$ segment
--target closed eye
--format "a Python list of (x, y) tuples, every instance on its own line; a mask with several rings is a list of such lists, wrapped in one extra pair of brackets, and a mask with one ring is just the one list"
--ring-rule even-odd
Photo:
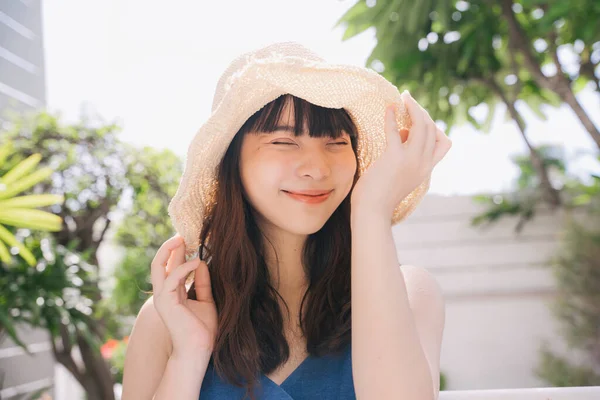
[[(289, 142), (273, 142), (270, 144), (275, 144), (292, 145), (296, 145), (295, 143)], [(330, 143), (328, 144), (337, 145), (348, 145), (348, 142), (344, 142), (346, 141), (342, 142), (338, 142)]]

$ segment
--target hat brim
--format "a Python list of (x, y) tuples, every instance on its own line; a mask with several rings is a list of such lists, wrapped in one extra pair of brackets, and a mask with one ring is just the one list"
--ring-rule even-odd
[[(193, 256), (198, 249), (200, 232), (207, 207), (212, 202), (217, 183), (215, 177), (218, 165), (234, 137), (246, 120), (265, 105), (282, 95), (289, 94), (326, 108), (344, 108), (351, 116), (358, 129), (358, 169), (363, 172), (378, 158), (385, 148), (384, 115), (386, 107), (390, 104), (403, 104), (398, 89), (383, 77), (371, 69), (304, 59), (297, 57), (281, 57), (277, 59), (258, 59), (250, 61), (226, 82), (224, 95), (208, 119), (200, 128), (194, 137), (188, 149), (184, 170), (177, 192), (169, 204), (168, 211), (174, 227), (184, 240), (187, 256)], [(396, 224), (411, 214), (429, 189), (430, 178), (428, 178), (398, 205), (393, 214), (392, 224)]]

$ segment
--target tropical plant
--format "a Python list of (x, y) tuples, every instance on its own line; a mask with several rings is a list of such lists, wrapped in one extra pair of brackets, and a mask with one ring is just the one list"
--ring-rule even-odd
[[(51, 209), (65, 221), (59, 231), (40, 232), (8, 226), (7, 230), (24, 244), (38, 262), (33, 268), (21, 258), (0, 264), (0, 305), (4, 305), (6, 318), (12, 325), (25, 324), (47, 330), (51, 336), (53, 355), (80, 383), (90, 400), (113, 399), (114, 374), (108, 361), (102, 357), (101, 346), (110, 338), (120, 338), (128, 334), (132, 325), (117, 312), (112, 296), (112, 270), (121, 271), (118, 259), (109, 271), (101, 271), (97, 250), (108, 240), (107, 232), (112, 225), (116, 231), (116, 244), (125, 247), (125, 253), (141, 250), (149, 254), (173, 233), (166, 209), (170, 198), (174, 194), (182, 168), (182, 162), (170, 151), (156, 151), (150, 148), (136, 148), (120, 141), (117, 135), (120, 128), (114, 124), (95, 121), (85, 116), (78, 123), (64, 124), (57, 116), (42, 111), (30, 116), (21, 116), (7, 129), (0, 132), (2, 139), (13, 143), (14, 152), (25, 158), (40, 153), (42, 163), (54, 171), (47, 183), (43, 181), (28, 190), (38, 193), (49, 192), (60, 194), (65, 200)], [(148, 296), (129, 280), (121, 286), (126, 298)], [(136, 259), (135, 266), (148, 274), (149, 260)], [(127, 309), (136, 313), (134, 305)]]
[[(503, 104), (506, 109), (506, 119), (514, 121), (528, 149), (527, 162), (537, 177), (535, 187), (537, 205), (545, 204), (555, 209), (564, 205), (560, 189), (553, 184), (544, 155), (529, 141), (526, 123), (520, 111), (525, 105), (540, 118), (546, 119), (543, 107), (555, 107), (565, 103), (571, 108), (594, 142), (600, 147), (600, 134), (574, 94), (586, 87), (593, 87), (600, 96), (600, 84), (597, 73), (600, 63), (600, 34), (596, 22), (600, 17), (600, 3), (594, 0), (580, 0), (569, 2), (554, 0), (462, 0), (413, 2), (402, 0), (379, 2), (369, 0), (356, 2), (335, 25), (345, 25), (344, 39), (348, 39), (370, 28), (375, 30), (377, 43), (366, 63), (402, 89), (408, 89), (430, 113), (434, 119), (443, 121), (451, 133), (452, 127), (467, 123), (484, 132), (489, 130), (498, 105)], [(529, 220), (531, 209), (504, 202), (503, 206), (509, 215), (523, 211), (523, 220)], [(488, 213), (495, 216), (502, 207), (496, 207)], [(485, 112), (482, 119), (476, 111)]]
[[(409, 89), (435, 118), (442, 120), (450, 126), (468, 121), (477, 127), (489, 127), (495, 104), (507, 97), (512, 101), (520, 100), (541, 117), (545, 118), (540, 106), (544, 104), (555, 106), (565, 102), (572, 110), (600, 149), (600, 132), (574, 95), (590, 83), (600, 96), (600, 79), (596, 72), (600, 64), (600, 32), (597, 28), (597, 22), (600, 18), (600, 3), (595, 0), (579, 0), (568, 2), (557, 0), (460, 0), (411, 2), (406, 0), (378, 1), (357, 1), (335, 24), (345, 26), (344, 41), (370, 28), (375, 28), (377, 43), (366, 63), (402, 88)], [(483, 125), (470, 114), (471, 108), (484, 102), (489, 108), (487, 123)], [(567, 61), (565, 55), (573, 55), (574, 61)], [(515, 119), (507, 108), (507, 117)]]
[(49, 178), (53, 171), (50, 167), (45, 167), (34, 171), (41, 160), (41, 155), (37, 153), (31, 155), (25, 159), (16, 154), (9, 158), (14, 149), (12, 142), (6, 141), (0, 148), (0, 262), (8, 263), (12, 257), (6, 245), (18, 249), (18, 254), (32, 267), (36, 261), (32, 253), (3, 225), (8, 225), (41, 231), (57, 232), (61, 230), (62, 220), (59, 216), (36, 208), (62, 203), (64, 199), (63, 195), (49, 194), (35, 194), (24, 196), (16, 196)]
[(561, 332), (566, 342), (570, 355), (579, 356), (577, 361), (573, 358), (558, 354), (546, 341), (540, 346), (539, 363), (535, 371), (536, 375), (553, 386), (600, 386), (600, 288), (600, 177), (596, 177), (593, 189), (586, 187), (586, 192), (595, 191), (595, 195), (587, 199), (587, 193), (583, 194), (584, 205), (577, 207), (581, 212), (578, 219), (575, 212), (569, 212), (565, 228), (562, 233), (560, 247), (549, 265), (557, 283), (557, 292), (551, 307), (552, 312), (560, 323)]

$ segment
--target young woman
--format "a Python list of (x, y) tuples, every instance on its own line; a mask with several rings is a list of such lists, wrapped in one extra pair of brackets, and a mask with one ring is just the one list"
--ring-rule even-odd
[(435, 279), (424, 268), (399, 264), (390, 228), (411, 213), (428, 189), (431, 171), (451, 147), (451, 142), (407, 91), (400, 95), (395, 87), (371, 69), (329, 64), (303, 46), (290, 42), (275, 44), (238, 57), (223, 74), (217, 86), (212, 113), (190, 145), (184, 175), (168, 210), (178, 234), (164, 243), (151, 264), (153, 295), (141, 309), (130, 337), (125, 364), (123, 399), (317, 399), (436, 399), (439, 391), (439, 361), (444, 322), (444, 301)]

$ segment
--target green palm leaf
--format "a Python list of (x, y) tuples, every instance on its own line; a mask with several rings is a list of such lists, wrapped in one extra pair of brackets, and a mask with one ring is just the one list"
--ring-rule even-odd
[[(0, 241), (6, 243), (10, 246), (15, 247), (19, 249), (19, 255), (31, 266), (35, 265), (36, 260), (32, 253), (20, 242), (16, 238), (11, 232), (7, 230), (4, 226), (0, 225)], [(8, 262), (10, 259), (10, 253), (7, 259), (1, 261)], [(6, 252), (3, 253), (6, 257)], [(4, 255), (0, 253), (0, 256), (3, 256)]]
[[(52, 168), (45, 167), (34, 171), (41, 160), (41, 154), (33, 154), (13, 167), (0, 178), (0, 261), (7, 263), (11, 260), (11, 254), (7, 245), (11, 248), (18, 248), (20, 256), (30, 265), (35, 265), (36, 260), (33, 254), (3, 225), (8, 225), (27, 229), (55, 232), (60, 231), (62, 227), (62, 218), (54, 214), (33, 208), (48, 206), (64, 202), (64, 196), (48, 194), (28, 195), (18, 197), (14, 196), (47, 179), (53, 172)], [(0, 170), (8, 158), (12, 151), (13, 147), (11, 143), (0, 146)]]
[(60, 203), (64, 201), (64, 196), (60, 195), (44, 194), (39, 195), (31, 195), (16, 197), (6, 200), (0, 200), (0, 209), (13, 208), (32, 208), (39, 207), (48, 206)]

